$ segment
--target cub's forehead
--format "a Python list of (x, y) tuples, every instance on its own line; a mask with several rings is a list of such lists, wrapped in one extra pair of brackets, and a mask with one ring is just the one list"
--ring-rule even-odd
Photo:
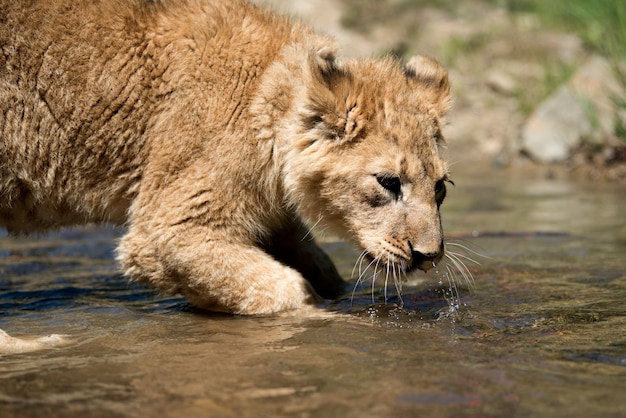
[(376, 140), (380, 142), (380, 148), (391, 154), (399, 171), (411, 177), (418, 177), (425, 176), (437, 179), (445, 176), (448, 171), (447, 165), (440, 152), (444, 142), (439, 119), (423, 111), (413, 108), (393, 108), (389, 105), (382, 118), (377, 119), (382, 123), (374, 128)]
[(440, 154), (439, 146), (432, 140), (424, 139), (412, 140), (410, 136), (386, 135), (376, 135), (370, 140), (374, 141), (369, 148), (370, 152), (370, 158), (377, 170), (386, 170), (397, 174), (404, 178), (411, 179), (421, 179), (428, 178), (439, 180), (448, 174), (447, 164)]
[(387, 100), (379, 109), (382, 114), (377, 117), (379, 124), (374, 129), (378, 131), (378, 135), (385, 138), (401, 148), (409, 152), (420, 155), (424, 153), (430, 154), (434, 152), (438, 154), (438, 148), (443, 144), (444, 140), (439, 118), (435, 116), (428, 111), (427, 106), (418, 106), (414, 103), (403, 103), (396, 100)]
[(386, 61), (367, 68), (373, 72), (366, 75), (357, 88), (361, 88), (361, 101), (364, 105), (363, 114), (369, 122), (369, 132), (377, 143), (377, 148), (395, 160), (392, 164), (396, 169), (411, 177), (425, 175), (438, 180), (447, 174), (447, 165), (440, 155), (440, 149), (444, 142), (442, 131), (443, 115), (441, 105), (437, 100), (437, 96), (428, 86), (413, 82), (396, 62)]
[(448, 172), (448, 166), (435, 147), (430, 149), (422, 149), (421, 152), (403, 154), (401, 158), (400, 167), (400, 173), (412, 178), (417, 178), (428, 177), (435, 180), (438, 180), (446, 176)]

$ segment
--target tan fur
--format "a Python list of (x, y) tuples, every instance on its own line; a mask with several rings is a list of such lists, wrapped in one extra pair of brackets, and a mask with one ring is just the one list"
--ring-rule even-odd
[[(89, 222), (112, 222), (129, 228), (119, 245), (118, 258), (128, 276), (171, 293), (181, 293), (198, 307), (244, 314), (267, 313), (299, 308), (342, 291), (343, 283), (330, 260), (309, 237), (307, 226), (317, 223), (355, 242), (373, 258), (403, 269), (428, 268), (443, 255), (442, 235), (438, 210), (447, 169), (438, 152), (441, 120), (448, 107), (449, 91), (446, 72), (432, 60), (416, 57), (403, 68), (392, 59), (339, 61), (332, 41), (299, 24), (268, 13), (240, 0), (167, 0), (159, 3), (142, 0), (56, 0), (0, 1), (0, 225), (15, 234)], [(401, 193), (393, 193), (387, 177), (401, 180)]]

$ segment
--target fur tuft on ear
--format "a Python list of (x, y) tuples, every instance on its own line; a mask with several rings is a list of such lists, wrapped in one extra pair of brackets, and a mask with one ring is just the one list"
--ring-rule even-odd
[(324, 47), (318, 50), (311, 50), (308, 55), (307, 71), (310, 76), (313, 83), (313, 89), (331, 90), (336, 83), (335, 82), (343, 75), (344, 71), (336, 60), (335, 50), (328, 47)]
[(450, 86), (447, 71), (434, 59), (422, 56), (413, 56), (406, 64), (404, 68), (405, 74), (409, 80), (417, 84), (419, 89), (428, 91), (431, 101), (434, 105), (439, 117), (443, 117), (450, 108), (451, 104)]
[(306, 71), (308, 73), (306, 113), (302, 115), (307, 129), (316, 129), (323, 138), (334, 140), (348, 140), (354, 138), (361, 125), (356, 119), (356, 103), (351, 103), (349, 98), (352, 78), (352, 74), (340, 63), (335, 60), (335, 51), (329, 48), (325, 48), (309, 53)]
[(319, 65), (322, 66), (334, 64), (336, 63), (336, 57), (337, 53), (336, 49), (331, 47), (325, 46), (316, 51), (311, 51), (308, 58), (313, 58), (317, 59)]

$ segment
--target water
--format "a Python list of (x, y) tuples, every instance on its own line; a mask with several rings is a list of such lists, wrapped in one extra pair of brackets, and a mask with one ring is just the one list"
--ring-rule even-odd
[[(326, 305), (333, 315), (310, 318), (289, 316), (245, 318), (199, 313), (177, 297), (163, 297), (144, 287), (129, 285), (116, 269), (112, 253), (119, 231), (93, 227), (37, 238), (0, 238), (0, 327), (13, 336), (69, 335), (69, 345), (41, 351), (0, 357), (0, 417), (48, 416), (184, 416), (388, 417), (395, 416), (489, 417), (494, 416), (626, 417), (626, 215), (626, 194), (623, 186), (573, 183), (559, 180), (529, 179), (492, 172), (463, 171), (461, 166), (443, 209), (444, 226), (451, 240), (468, 248), (448, 247), (481, 263), (466, 262), (476, 281), (473, 293), (464, 284), (451, 294), (444, 266), (407, 284), (402, 291), (403, 309), (393, 287), (386, 294), (379, 289), (372, 295), (369, 281), (343, 299)], [(350, 274), (358, 254), (342, 243), (325, 244), (345, 276)], [(451, 311), (449, 301), (460, 305)]]

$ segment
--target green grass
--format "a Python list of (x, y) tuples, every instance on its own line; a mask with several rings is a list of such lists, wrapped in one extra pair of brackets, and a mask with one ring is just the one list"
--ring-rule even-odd
[(450, 38), (443, 46), (443, 49), (441, 50), (439, 59), (447, 66), (454, 66), (458, 57), (463, 54), (472, 54), (479, 53), (480, 51), (489, 40), (487, 34), (478, 34), (466, 39), (455, 37)]
[(619, 0), (491, 0), (495, 3), (506, 8), (513, 13), (530, 13), (536, 15), (548, 27), (578, 34), (588, 47), (603, 55), (615, 60), (623, 60), (626, 56), (626, 1)]

